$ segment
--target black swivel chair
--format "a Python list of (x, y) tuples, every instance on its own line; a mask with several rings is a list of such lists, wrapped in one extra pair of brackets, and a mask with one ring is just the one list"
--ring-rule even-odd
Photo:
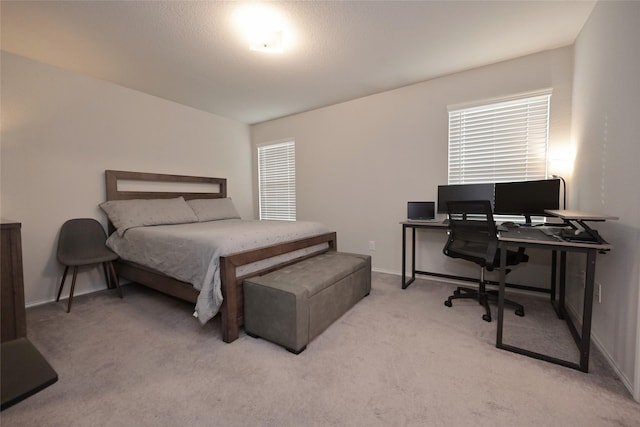
[[(498, 248), (498, 242), (497, 231), (493, 216), (491, 205), (487, 199), (480, 201), (451, 201), (447, 202), (449, 221), (449, 237), (443, 251), (446, 256), (463, 259), (476, 263), (482, 268), (478, 288), (458, 287), (454, 292), (444, 303), (448, 307), (452, 307), (452, 299), (476, 299), (485, 309), (486, 313), (482, 317), (486, 322), (491, 322), (491, 312), (488, 300), (497, 301), (498, 291), (486, 290), (486, 284), (484, 278), (484, 272), (507, 266), (500, 266), (500, 252)], [(524, 247), (516, 251), (507, 251), (506, 265), (513, 265), (528, 261), (528, 257), (524, 252)], [(505, 305), (516, 307), (515, 314), (519, 316), (524, 316), (524, 309), (522, 305), (513, 301), (504, 299)]]
[(113, 265), (118, 256), (105, 245), (106, 239), (106, 234), (102, 226), (97, 220), (89, 218), (67, 220), (62, 226), (58, 241), (57, 258), (65, 267), (56, 301), (59, 301), (65, 281), (69, 267), (73, 265), (73, 276), (68, 303), (67, 312), (70, 312), (74, 291), (78, 267), (83, 265), (102, 264), (105, 272), (108, 287), (111, 287), (111, 278), (121, 299), (122, 293), (118, 282), (118, 278)]

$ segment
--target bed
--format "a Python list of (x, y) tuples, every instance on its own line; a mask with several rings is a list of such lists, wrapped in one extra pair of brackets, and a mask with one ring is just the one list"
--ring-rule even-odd
[[(232, 342), (238, 338), (240, 327), (244, 324), (242, 282), (246, 278), (263, 274), (323, 252), (336, 250), (336, 233), (315, 225), (301, 231), (283, 233), (285, 225), (281, 221), (269, 238), (261, 239), (257, 237), (241, 244), (227, 244), (216, 259), (216, 265), (222, 299), (220, 310), (223, 342)], [(114, 201), (135, 201), (145, 200), (151, 203), (165, 199), (167, 204), (182, 197), (188, 203), (204, 203), (208, 200), (219, 199), (220, 203), (228, 199), (226, 178), (219, 178), (106, 170), (105, 174), (106, 190), (106, 201), (101, 206)], [(128, 256), (122, 251), (121, 259), (116, 262), (116, 270), (120, 277), (192, 303), (198, 305), (202, 300), (201, 291), (188, 281), (180, 279), (163, 271), (165, 265), (153, 267), (146, 262)], [(228, 225), (234, 238), (228, 237), (226, 241), (234, 240), (242, 220), (235, 218), (223, 218), (219, 221), (210, 221), (213, 231), (203, 231), (209, 228), (208, 221), (197, 222), (193, 225), (180, 223), (132, 227), (124, 230), (115, 226), (109, 213), (109, 245), (115, 247), (123, 239), (143, 238), (144, 233), (150, 233), (154, 239), (160, 239), (160, 233), (180, 234), (183, 229), (196, 236), (212, 233), (219, 236), (221, 227)], [(262, 221), (246, 221), (247, 225), (260, 228), (248, 229), (244, 232), (255, 236), (266, 235), (271, 232), (261, 229)], [(184, 245), (187, 237), (181, 236), (181, 254), (189, 252)], [(130, 249), (130, 253), (145, 252), (138, 249)], [(234, 248), (244, 248), (236, 252), (228, 252)], [(300, 238), (289, 238), (297, 235), (305, 235)], [(151, 247), (162, 247), (154, 242)]]

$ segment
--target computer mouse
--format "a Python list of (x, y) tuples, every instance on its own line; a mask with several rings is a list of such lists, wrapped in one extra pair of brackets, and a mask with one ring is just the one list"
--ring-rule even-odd
[(511, 221), (506, 221), (508, 222), (503, 222), (501, 225), (509, 229), (512, 228), (516, 228), (520, 226), (520, 225)]

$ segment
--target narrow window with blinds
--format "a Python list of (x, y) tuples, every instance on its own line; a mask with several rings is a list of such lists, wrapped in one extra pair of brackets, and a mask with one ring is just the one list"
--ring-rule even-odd
[(258, 146), (259, 211), (261, 220), (283, 220), (296, 221), (296, 193), (295, 170), (295, 141), (283, 142)]
[(448, 184), (491, 183), (547, 179), (547, 167), (549, 116), (551, 89), (486, 104), (449, 109), (449, 137)]

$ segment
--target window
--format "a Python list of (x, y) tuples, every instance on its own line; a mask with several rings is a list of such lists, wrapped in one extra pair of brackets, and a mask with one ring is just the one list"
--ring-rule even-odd
[(296, 221), (295, 158), (295, 141), (289, 141), (276, 143), (258, 146), (258, 163), (259, 207), (261, 220), (285, 220)]
[(551, 90), (546, 90), (497, 101), (489, 104), (449, 108), (449, 149), (448, 184), (484, 183), (547, 179), (547, 171), (549, 110)]

